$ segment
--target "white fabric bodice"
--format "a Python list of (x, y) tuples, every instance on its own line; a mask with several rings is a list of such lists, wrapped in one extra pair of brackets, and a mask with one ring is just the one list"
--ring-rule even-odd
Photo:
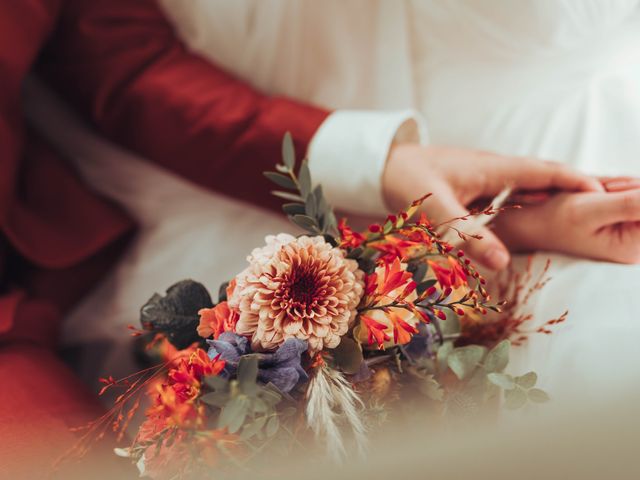
[(522, 0), (515, 2), (500, 0), (425, 0), (381, 1), (243, 0), (233, 3), (222, 0), (195, 0), (187, 5), (179, 0), (161, 0), (191, 47), (266, 91), (285, 94), (333, 108), (415, 108), (425, 114), (431, 141), (513, 154), (537, 156), (562, 161), (591, 172), (604, 174), (639, 173), (640, 91), (640, 2), (636, 0)]

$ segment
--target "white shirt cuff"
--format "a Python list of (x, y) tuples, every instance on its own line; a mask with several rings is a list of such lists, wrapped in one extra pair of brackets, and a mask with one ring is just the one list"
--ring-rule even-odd
[(391, 145), (395, 143), (427, 143), (427, 136), (424, 118), (415, 110), (389, 111), (338, 110), (327, 117), (314, 136), (308, 149), (309, 166), (314, 184), (322, 184), (324, 193), (327, 199), (336, 209), (362, 215), (378, 215), (389, 212), (384, 201), (382, 189), (382, 177)]

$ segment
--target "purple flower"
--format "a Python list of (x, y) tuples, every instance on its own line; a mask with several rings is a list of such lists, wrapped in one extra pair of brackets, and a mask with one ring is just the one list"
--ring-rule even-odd
[(301, 355), (308, 350), (307, 342), (294, 338), (287, 339), (274, 353), (253, 353), (248, 338), (229, 332), (225, 332), (216, 340), (207, 340), (210, 346), (208, 354), (211, 359), (219, 355), (226, 363), (224, 373), (227, 377), (233, 376), (236, 372), (241, 356), (252, 354), (258, 356), (258, 380), (266, 384), (271, 383), (284, 393), (290, 392), (298, 383), (308, 380), (308, 376), (301, 364)]

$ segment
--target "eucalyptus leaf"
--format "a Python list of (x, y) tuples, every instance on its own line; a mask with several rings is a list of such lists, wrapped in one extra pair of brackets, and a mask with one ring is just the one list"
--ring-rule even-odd
[(311, 177), (307, 159), (305, 159), (302, 164), (298, 175), (298, 179), (300, 194), (305, 200), (311, 192)]
[(440, 385), (435, 379), (433, 375), (428, 375), (426, 378), (422, 379), (418, 385), (418, 389), (422, 394), (426, 396), (432, 400), (440, 402), (444, 399), (444, 391)]
[(336, 348), (329, 350), (335, 363), (337, 368), (348, 374), (354, 374), (358, 372), (364, 360), (362, 351), (357, 342), (350, 338), (344, 336)]
[(291, 177), (279, 173), (273, 172), (264, 172), (264, 176), (279, 186), (284, 188), (293, 190), (297, 190), (297, 186)]
[(274, 436), (277, 432), (280, 424), (279, 419), (277, 415), (273, 415), (268, 421), (266, 425), (265, 432), (268, 437), (270, 437)]
[(215, 391), (222, 392), (229, 392), (229, 381), (223, 377), (210, 375), (204, 378), (204, 383), (211, 389)]
[(502, 372), (508, 364), (509, 360), (510, 343), (509, 340), (503, 340), (494, 347), (487, 355), (484, 361), (484, 369), (488, 372)]
[(446, 311), (446, 320), (440, 320), (439, 322), (440, 330), (443, 336), (455, 335), (460, 333), (461, 329), (460, 322), (457, 315), (450, 311)]
[(222, 408), (228, 403), (229, 399), (229, 394), (226, 392), (210, 392), (201, 396), (200, 399), (203, 402), (207, 404), (215, 407)]
[(292, 137), (290, 132), (286, 132), (284, 136), (282, 146), (282, 150), (283, 164), (291, 171), (293, 171), (295, 164), (295, 151)]
[(330, 207), (326, 212), (323, 218), (324, 219), (323, 224), (323, 230), (328, 233), (332, 233), (337, 236), (337, 229), (338, 223), (334, 212)]
[(348, 253), (347, 258), (352, 259), (356, 259), (362, 255), (364, 251), (364, 247), (359, 246), (359, 247), (354, 248)]
[(528, 391), (528, 397), (532, 402), (537, 403), (543, 403), (549, 401), (550, 399), (549, 395), (543, 390), (537, 388), (533, 388)]
[(315, 233), (320, 233), (318, 224), (315, 219), (306, 215), (293, 215), (291, 218), (292, 222), (303, 229), (311, 231)]
[[(416, 289), (416, 294), (420, 295), (433, 286), (437, 283), (437, 279), (430, 279), (423, 282), (419, 283)], [(422, 264), (425, 265), (427, 264)]]
[(411, 272), (413, 277), (413, 281), (419, 284), (424, 278), (426, 274), (428, 269), (427, 264), (423, 262), (418, 263), (413, 265)]
[(239, 395), (231, 399), (225, 406), (222, 411), (218, 420), (219, 428), (227, 427), (229, 432), (230, 433), (236, 433), (242, 426), (247, 415), (250, 404), (249, 398), (244, 395)]
[(258, 372), (258, 358), (254, 355), (247, 355), (240, 358), (237, 373), (237, 381), (242, 392), (252, 396), (257, 390), (257, 384), (256, 384)]
[(516, 378), (515, 380), (518, 385), (525, 389), (529, 389), (535, 386), (537, 382), (537, 374), (532, 371)]
[(288, 215), (305, 214), (305, 205), (298, 203), (287, 203), (282, 206), (283, 211)]
[(247, 440), (251, 438), (256, 435), (260, 431), (261, 431), (264, 426), (266, 422), (266, 417), (262, 416), (257, 418), (253, 421), (244, 425), (240, 438), (243, 440)]
[(271, 191), (271, 194), (275, 196), (289, 201), (296, 202), (304, 202), (304, 200), (300, 195), (293, 193), (282, 191)]
[(253, 398), (253, 411), (257, 413), (265, 413), (269, 412), (271, 408), (264, 399), (258, 396)]
[(278, 392), (276, 387), (269, 384), (260, 390), (260, 396), (268, 405), (272, 407), (278, 404), (282, 399), (282, 395)]
[(513, 377), (509, 375), (501, 373), (494, 373), (496, 372), (487, 374), (487, 379), (493, 384), (505, 390), (510, 390), (516, 387), (516, 383), (514, 381)]
[(445, 341), (439, 348), (436, 355), (438, 364), (438, 368), (442, 373), (446, 369), (448, 365), (447, 361), (449, 356), (454, 349), (453, 342), (449, 341)]
[[(305, 211), (306, 215), (317, 220), (318, 214), (318, 209), (315, 196), (312, 192), (312, 194), (308, 195), (306, 199), (305, 206)], [(317, 223), (320, 224), (320, 222)]]
[(522, 407), (526, 404), (527, 400), (527, 395), (522, 389), (518, 388), (513, 389), (505, 391), (505, 406), (507, 409), (514, 410)]
[(446, 360), (449, 367), (460, 380), (463, 380), (469, 376), (475, 370), (486, 354), (486, 348), (478, 345), (470, 345), (458, 348), (453, 350)]

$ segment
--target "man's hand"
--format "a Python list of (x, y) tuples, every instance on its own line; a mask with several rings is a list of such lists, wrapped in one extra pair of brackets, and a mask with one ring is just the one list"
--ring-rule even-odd
[[(582, 192), (604, 192), (602, 184), (594, 178), (575, 172), (561, 164), (523, 157), (508, 157), (486, 152), (458, 148), (404, 144), (392, 147), (383, 178), (383, 192), (388, 206), (394, 210), (403, 209), (415, 199), (426, 193), (434, 194), (424, 205), (424, 210), (435, 224), (468, 214), (467, 206), (482, 198), (489, 201), (506, 187), (511, 187), (515, 190), (542, 191), (552, 190)], [(510, 259), (509, 251), (503, 242), (487, 227), (478, 232), (484, 239), (471, 241), (464, 247), (470, 256), (488, 268), (499, 270), (506, 267)]]

